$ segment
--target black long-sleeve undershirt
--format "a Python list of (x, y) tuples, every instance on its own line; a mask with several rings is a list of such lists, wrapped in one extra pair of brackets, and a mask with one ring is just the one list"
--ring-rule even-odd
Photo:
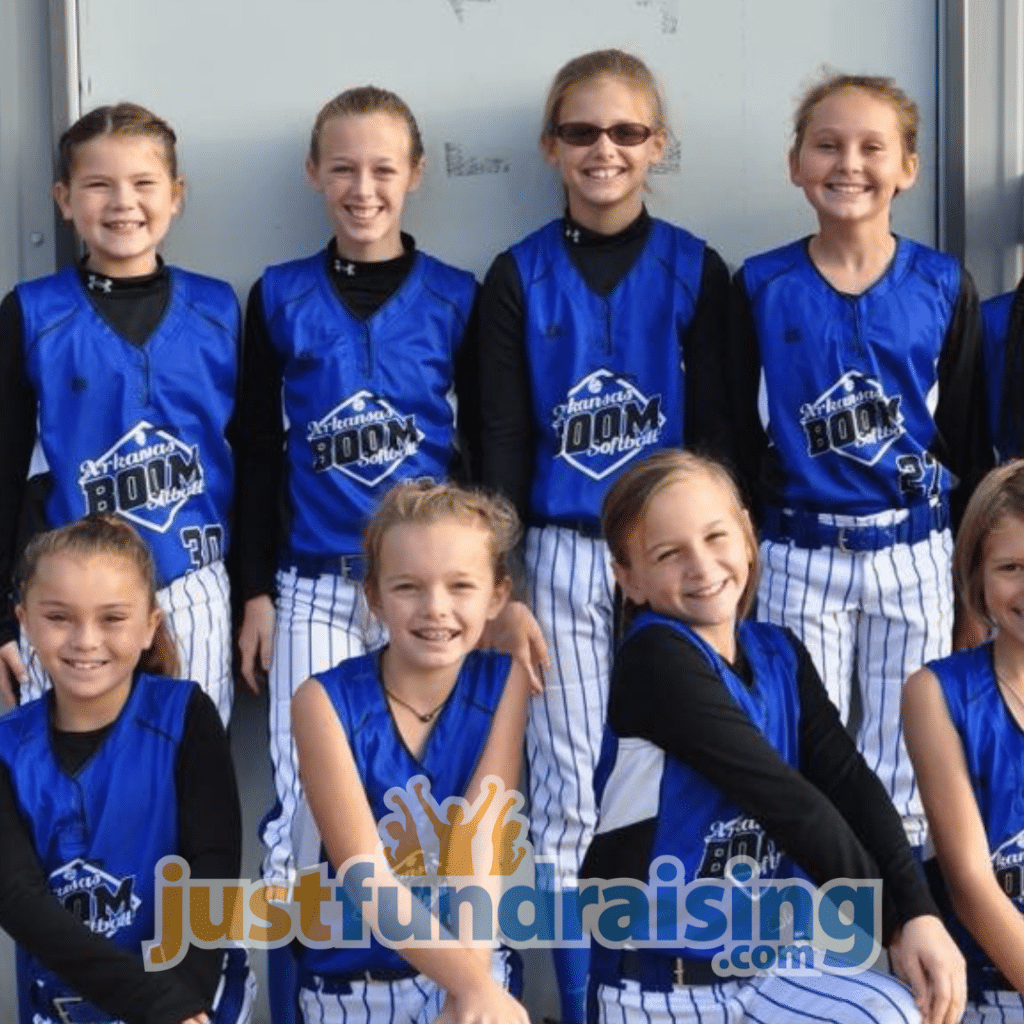
[[(142, 960), (93, 932), (51, 893), (27, 824), (20, 814), (8, 770), (0, 764), (0, 925), (18, 942), (87, 999), (128, 1024), (176, 1024), (201, 1012), (209, 1012), (220, 977), (224, 950), (190, 947), (180, 964), (163, 972), (146, 972)], [(230, 749), (215, 706), (197, 686), (187, 706), (183, 734), (177, 754), (173, 782), (177, 795), (179, 854), (190, 865), (192, 878), (231, 879), (239, 877), (241, 862), (241, 813)], [(63, 771), (74, 774), (100, 746), (111, 727), (88, 733), (63, 733), (50, 726), (54, 750)]]
[[(868, 767), (842, 724), (803, 645), (790, 634), (798, 659), (800, 769), (790, 766), (744, 713), (703, 654), (670, 627), (652, 624), (628, 640), (617, 653), (611, 682), (608, 722), (618, 737), (643, 737), (694, 769), (759, 822), (771, 838), (820, 885), (836, 878), (883, 879), (883, 940), (888, 944), (897, 928), (915, 916), (938, 913), (905, 836), (901, 821), (881, 783)], [(647, 858), (631, 846), (627, 836), (597, 837), (583, 871), (598, 877), (638, 876), (637, 866)], [(735, 668), (747, 685), (753, 682), (741, 651)]]
[[(527, 521), (536, 441), (531, 384), (525, 341), (525, 297), (514, 259), (508, 250), (497, 257), (485, 277), (480, 300), (480, 345), (482, 456), (482, 483), (508, 496), (523, 519)], [(709, 387), (709, 374), (720, 374), (719, 358), (712, 350), (725, 344), (727, 329), (725, 318), (728, 307), (729, 275), (725, 263), (714, 250), (706, 246), (699, 293), (693, 319), (679, 343), (686, 371), (686, 418), (682, 433), (687, 442), (718, 450), (717, 408), (713, 403), (720, 390), (717, 380)], [(646, 243), (653, 220), (645, 209), (633, 223), (616, 235), (602, 235), (578, 225), (566, 215), (565, 226), (575, 240), (567, 246), (568, 255), (590, 288), (597, 294), (608, 295), (636, 262)]]

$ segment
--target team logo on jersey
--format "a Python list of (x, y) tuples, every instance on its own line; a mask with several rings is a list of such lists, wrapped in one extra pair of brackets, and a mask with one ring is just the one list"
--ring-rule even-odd
[(135, 893), (135, 876), (115, 877), (80, 858), (76, 858), (51, 873), (48, 882), (51, 891), (67, 910), (74, 914), (95, 933), (109, 937), (121, 929), (131, 926), (142, 901)]
[(170, 528), (178, 512), (191, 497), (204, 492), (204, 475), (198, 446), (190, 447), (167, 431), (142, 420), (121, 437), (108, 451), (94, 459), (84, 461), (80, 467), (79, 485), (83, 493), (88, 513), (106, 512), (117, 513), (137, 526), (162, 534)]
[(1000, 845), (992, 854), (993, 869), (999, 884), (1005, 894), (1020, 905), (1024, 904), (1024, 829), (1023, 829)]
[(814, 401), (801, 406), (800, 414), (810, 456), (817, 457), (827, 452), (833, 452), (868, 466), (874, 465), (894, 442), (905, 433), (904, 420), (900, 409), (901, 395), (887, 396), (877, 380), (857, 371), (849, 371)]
[(730, 820), (713, 822), (704, 838), (705, 848), (703, 858), (697, 876), (703, 878), (723, 878), (730, 859), (744, 857), (756, 862), (763, 877), (772, 877), (775, 873), (781, 857), (772, 839), (768, 837), (756, 819), (742, 815)]
[(570, 390), (565, 401), (553, 409), (553, 427), (559, 439), (559, 455), (575, 468), (594, 480), (601, 480), (637, 456), (644, 448), (658, 443), (665, 420), (661, 395), (646, 396), (630, 382), (602, 368), (587, 376)]
[(374, 486), (393, 473), (404, 460), (416, 453), (424, 436), (416, 425), (415, 416), (400, 414), (385, 400), (364, 389), (343, 402), (320, 420), (308, 423), (306, 436), (313, 453), (313, 468), (317, 473), (335, 469), (367, 486)]

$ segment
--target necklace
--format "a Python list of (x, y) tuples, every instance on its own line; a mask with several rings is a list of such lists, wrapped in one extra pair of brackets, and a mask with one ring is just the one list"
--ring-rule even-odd
[(416, 716), (421, 723), (430, 723), (444, 706), (447, 701), (447, 697), (434, 708), (426, 712), (421, 712), (397, 695), (389, 688), (385, 686), (385, 691), (390, 698)]
[[(1020, 710), (1024, 713), (1024, 698), (1002, 673), (997, 669), (995, 669), (995, 674), (1001, 690), (1004, 696), (1008, 695), (1012, 697)], [(1017, 719), (1017, 714), (1013, 716)]]

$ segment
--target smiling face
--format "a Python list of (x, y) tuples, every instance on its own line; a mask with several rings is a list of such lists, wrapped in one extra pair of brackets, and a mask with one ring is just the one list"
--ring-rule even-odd
[(184, 187), (181, 179), (172, 179), (163, 142), (149, 135), (104, 134), (75, 146), (70, 180), (54, 185), (54, 197), (65, 219), (73, 222), (77, 233), (88, 249), (87, 266), (98, 273), (113, 277), (133, 277), (152, 273), (157, 267), (156, 253), (179, 209)]
[[(558, 167), (566, 188), (570, 214), (577, 223), (604, 234), (612, 234), (623, 229), (640, 214), (647, 175), (651, 165), (661, 160), (667, 139), (664, 130), (654, 132), (645, 142), (635, 146), (615, 145), (605, 132), (591, 146), (572, 146), (551, 135), (545, 136), (544, 147), (548, 161)], [(643, 93), (629, 82), (617, 77), (602, 76), (573, 86), (567, 90), (557, 110), (556, 125), (578, 122), (605, 128), (622, 122), (654, 127), (654, 113)]]
[(754, 555), (742, 514), (726, 485), (705, 471), (696, 471), (671, 481), (653, 495), (627, 542), (629, 566), (612, 563), (615, 575), (626, 596), (637, 606), (649, 606), (653, 611), (684, 621), (728, 659), (733, 658), (738, 611), (750, 574)]
[(350, 114), (329, 118), (319, 132), (317, 160), (307, 159), (306, 170), (310, 182), (322, 195), (335, 227), (335, 235), (339, 254), (345, 258), (365, 262), (378, 262), (401, 256), (401, 218), (406, 196), (420, 185), (424, 163), (413, 164), (409, 128), (401, 118), (389, 113), (379, 112), (368, 114)]
[(985, 538), (981, 568), (984, 604), (991, 621), (996, 625), (1000, 642), (1011, 641), (1024, 651), (1024, 520), (1008, 514), (998, 521)]
[(802, 188), (823, 227), (833, 224), (871, 223), (887, 229), (891, 202), (896, 194), (911, 187), (917, 178), (918, 156), (905, 152), (899, 118), (892, 104), (860, 88), (846, 87), (829, 94), (814, 107), (808, 120), (799, 148), (790, 154), (790, 172), (793, 183)]
[(367, 592), (371, 609), (387, 626), (391, 637), (388, 650), (389, 670), (394, 676), (454, 678), (464, 658), (476, 646), (487, 622), (497, 616), (508, 596), (509, 580), (496, 586), (490, 534), (480, 526), (453, 518), (430, 523), (404, 523), (388, 529), (381, 541), (377, 579)]
[(127, 699), (132, 677), (143, 651), (152, 645), (161, 613), (151, 605), (149, 590), (135, 565), (128, 558), (107, 554), (82, 555), (66, 551), (41, 557), (18, 609), (18, 617), (54, 686), (58, 727), (78, 731), (98, 728), (114, 721)]

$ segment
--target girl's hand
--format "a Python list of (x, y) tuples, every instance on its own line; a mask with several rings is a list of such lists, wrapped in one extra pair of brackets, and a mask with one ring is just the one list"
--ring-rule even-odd
[(512, 655), (525, 669), (533, 692), (537, 694), (543, 693), (543, 684), (539, 672), (550, 665), (549, 649), (539, 624), (530, 609), (522, 601), (509, 601), (499, 615), (488, 623), (479, 645), (483, 650), (495, 650)]
[(524, 1007), (488, 975), (487, 984), (467, 990), (464, 994), (458, 997), (450, 993), (434, 1024), (529, 1024), (529, 1017)]
[(269, 671), (273, 661), (273, 646), (276, 615), (273, 602), (268, 595), (260, 595), (247, 601), (245, 605), (243, 621), (239, 634), (238, 643), (241, 659), (240, 669), (244, 680), (254, 693), (259, 693), (259, 668), (264, 676)]
[(890, 961), (894, 972), (912, 985), (916, 998), (916, 1003), (925, 1024), (959, 1024), (965, 1008), (966, 994), (965, 961), (960, 951), (939, 919), (931, 915), (921, 915), (905, 923), (897, 933), (889, 948)]
[(13, 707), (18, 703), (15, 693), (14, 686), (15, 680), (21, 686), (26, 686), (29, 681), (27, 669), (21, 656), (17, 641), (12, 640), (0, 647), (0, 701)]

